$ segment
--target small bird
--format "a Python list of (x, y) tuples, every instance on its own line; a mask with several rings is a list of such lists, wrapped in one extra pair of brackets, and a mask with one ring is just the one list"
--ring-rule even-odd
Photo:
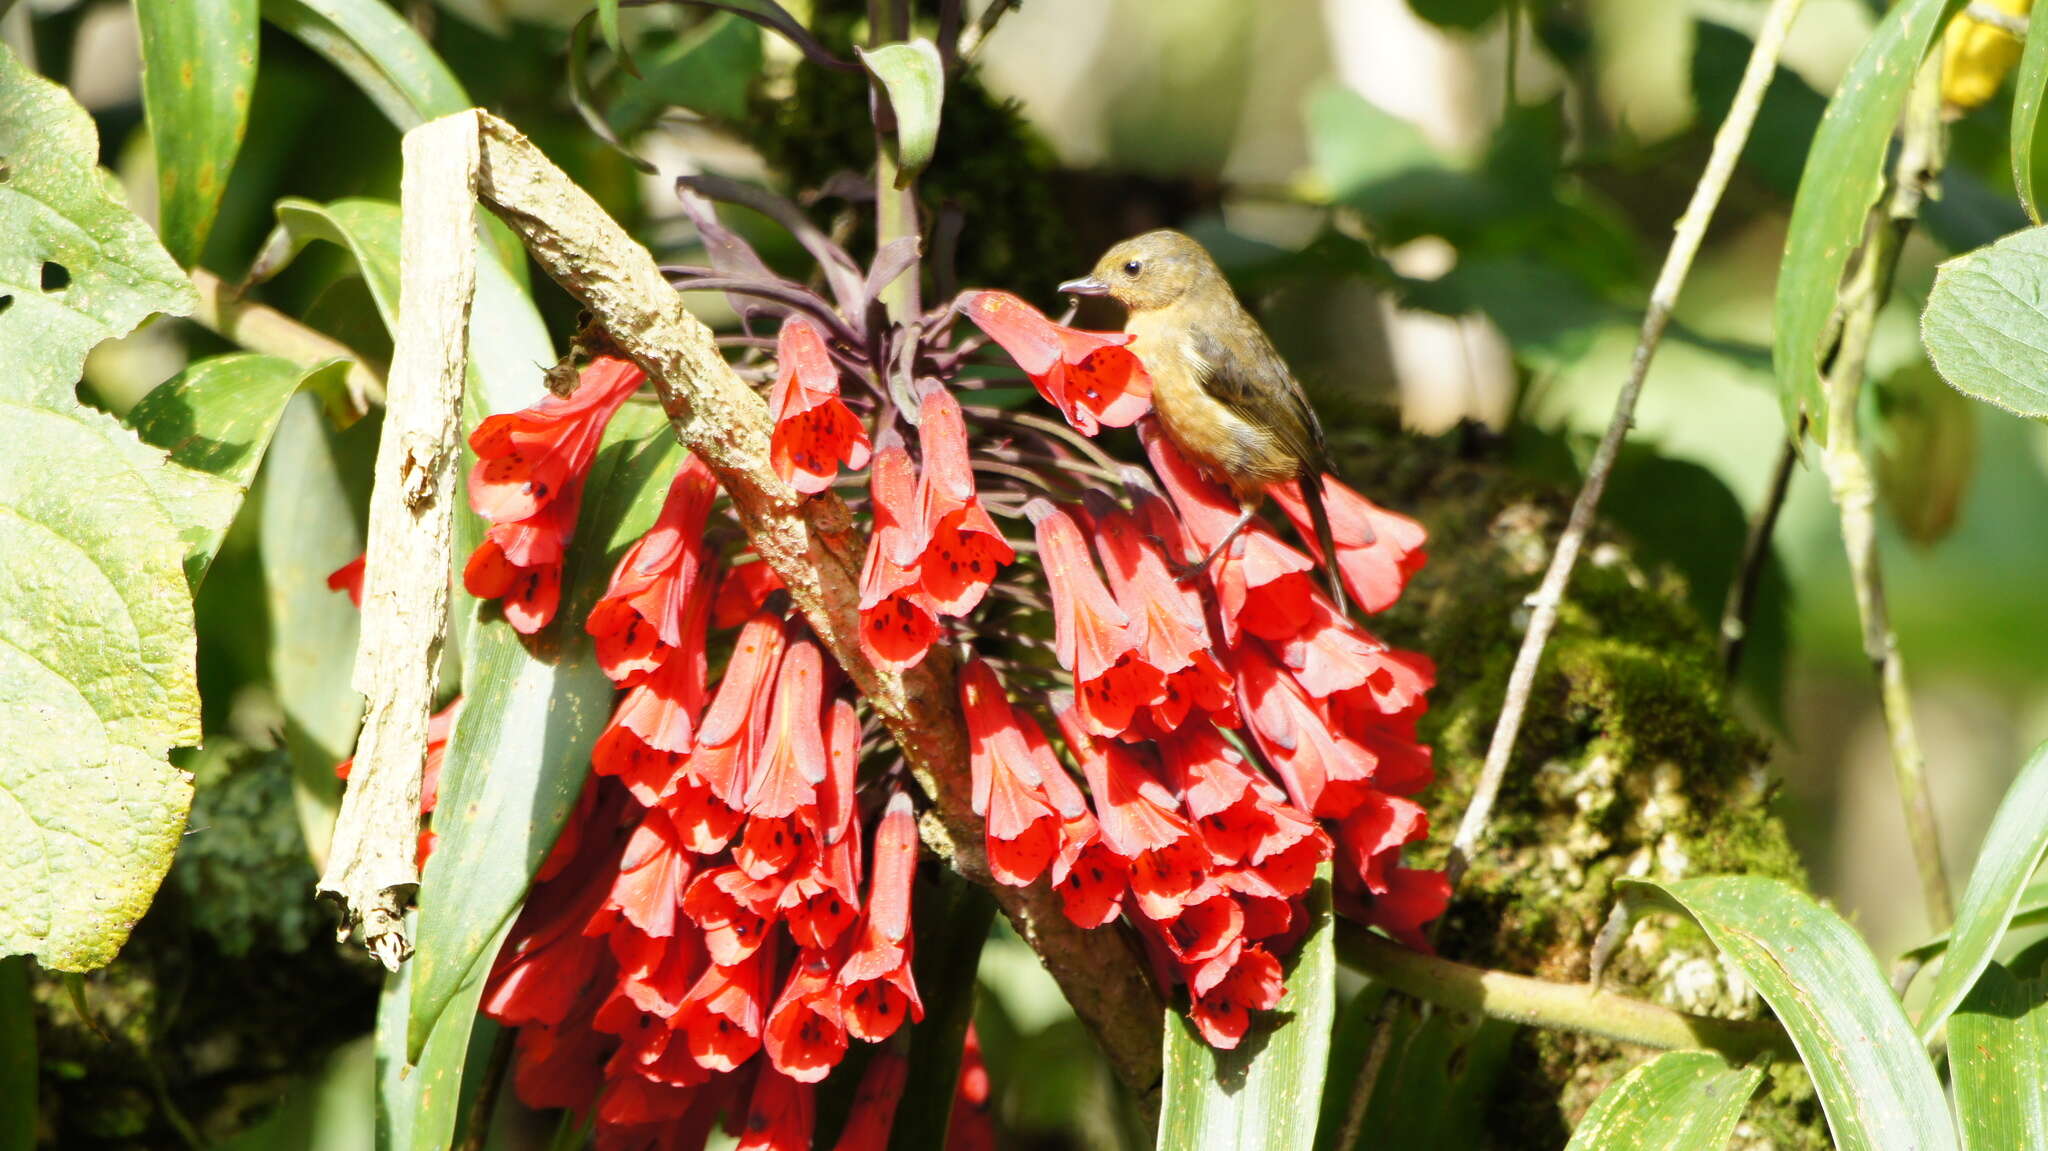
[(1060, 284), (1061, 293), (1109, 297), (1127, 308), (1131, 348), (1151, 376), (1153, 402), (1162, 430), (1181, 453), (1225, 482), (1239, 501), (1243, 515), (1193, 571), (1204, 570), (1253, 519), (1269, 485), (1298, 479), (1328, 572), (1331, 591), (1340, 615), (1347, 612), (1323, 491), (1323, 474), (1331, 468), (1323, 431), (1303, 389), (1256, 320), (1244, 309), (1210, 254), (1193, 237), (1162, 228), (1120, 242), (1104, 253), (1090, 276)]

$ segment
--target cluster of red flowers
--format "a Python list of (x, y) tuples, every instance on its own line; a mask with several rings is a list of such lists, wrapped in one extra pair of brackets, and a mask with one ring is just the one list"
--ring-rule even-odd
[[(1413, 795), (1432, 775), (1413, 728), (1434, 673), (1426, 658), (1392, 649), (1339, 613), (1317, 582), (1318, 563), (1260, 525), (1241, 532), (1194, 583), (1186, 573), (1230, 532), (1239, 507), (1145, 422), (1151, 384), (1125, 335), (1067, 329), (1001, 292), (964, 295), (959, 308), (999, 342), (1081, 434), (1138, 424), (1159, 483), (1129, 478), (1121, 501), (1098, 491), (1079, 504), (1025, 503), (1055, 625), (1053, 653), (1073, 688), (1043, 695), (1076, 774), (997, 676), (1052, 675), (1052, 668), (994, 653), (966, 661), (960, 681), (973, 787), (994, 878), (1017, 887), (1048, 877), (1071, 920), (1089, 929), (1129, 920), (1165, 982), (1186, 984), (1194, 1022), (1213, 1045), (1231, 1048), (1282, 995), (1282, 960), (1309, 924), (1304, 902), (1321, 865), (1334, 860), (1339, 909), (1414, 942), (1448, 897), (1441, 875), (1401, 867), (1400, 849), (1427, 831)], [(911, 969), (916, 822), (909, 794), (857, 780), (863, 733), (852, 690), (762, 563), (723, 564), (706, 540), (719, 485), (692, 457), (674, 475), (655, 525), (624, 554), (583, 626), (620, 696), (592, 751), (593, 775), (493, 968), (483, 1010), (518, 1031), (514, 1084), (525, 1103), (593, 1114), (600, 1147), (694, 1147), (726, 1115), (746, 1148), (809, 1146), (813, 1090), (857, 1040), (880, 1044), (923, 1013)], [(871, 536), (860, 583), (861, 648), (879, 667), (912, 668), (982, 602), (1017, 553), (980, 498), (962, 405), (943, 384), (920, 381), (912, 447), (891, 424), (873, 438), (841, 395), (837, 354), (816, 324), (791, 317), (778, 338), (770, 463), (800, 494), (826, 492), (845, 470), (867, 467)], [(611, 416), (643, 380), (630, 362), (600, 356), (572, 395), (485, 420), (472, 436), (471, 504), (491, 525), (463, 572), (465, 585), (528, 635), (552, 622), (585, 477)], [(1337, 572), (1367, 611), (1385, 608), (1424, 559), (1420, 527), (1327, 480)], [(882, 1147), (905, 1074), (898, 1040), (871, 1058), (840, 1147)], [(970, 1058), (953, 1137), (958, 1146), (988, 1145), (985, 1072)], [(1273, 493), (1308, 539), (1298, 491)], [(731, 648), (714, 683), (711, 652)]]

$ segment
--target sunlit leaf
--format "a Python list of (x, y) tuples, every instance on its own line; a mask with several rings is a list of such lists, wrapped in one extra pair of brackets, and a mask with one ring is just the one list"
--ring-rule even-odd
[(1777, 283), (1774, 322), (1774, 359), (1788, 428), (1796, 432), (1803, 411), (1816, 439), (1825, 439), (1828, 414), (1818, 371), (1844, 271), (1865, 230), (1867, 215), (1881, 192), (1887, 149), (1917, 70), (1946, 21), (1963, 0), (1903, 0), (1891, 8), (1851, 64), (1814, 135), (1788, 227), (1785, 252)]
[(262, 15), (328, 60), (362, 90), (400, 131), (470, 107), (472, 102), (453, 73), (398, 10), (380, 0), (261, 0)]
[(2048, 1147), (2048, 979), (2018, 978), (1995, 962), (1986, 968), (1949, 1023), (1951, 1080), (1964, 1146), (1970, 1151), (2002, 1151)]
[(936, 47), (928, 39), (918, 39), (859, 51), (862, 63), (887, 94), (893, 116), (898, 170), (896, 185), (902, 188), (929, 164), (937, 141), (944, 90), (944, 70)]
[(259, 20), (257, 0), (136, 0), (143, 64), (143, 96), (157, 168), (160, 228), (166, 248), (185, 266), (198, 263), (245, 132), (257, 72)]
[(1277, 1012), (1255, 1014), (1251, 1028), (1234, 1051), (1212, 1049), (1188, 1019), (1175, 1009), (1165, 1012), (1164, 1090), (1157, 1146), (1162, 1151), (1258, 1147), (1273, 1151), (1311, 1151), (1315, 1144), (1317, 1119), (1335, 1016), (1336, 979), (1329, 893), (1329, 865), (1325, 863), (1306, 905), (1312, 926), (1295, 954), (1287, 958), (1286, 993)]
[(2010, 133), (2010, 154), (2014, 181), (2021, 203), (2035, 224), (2043, 223), (2043, 201), (2048, 192), (2048, 172), (2041, 167), (2048, 164), (2048, 148), (2043, 148), (2037, 159), (2036, 150), (2048, 135), (2048, 121), (2042, 115), (2044, 101), (2048, 101), (2048, 7), (2034, 9), (2030, 18), (2023, 54), (2015, 81)]
[(1761, 1067), (1733, 1068), (1718, 1054), (1699, 1051), (1668, 1051), (1636, 1067), (1606, 1087), (1576, 1127), (1566, 1151), (1719, 1151), (1728, 1144), (1747, 1102), (1764, 1076)]
[(1940, 268), (1922, 320), (1922, 336), (1935, 367), (1949, 384), (1967, 395), (2026, 417), (2048, 416), (2048, 363), (2038, 351), (2048, 339), (2048, 228), (2037, 226), (1946, 262)]
[(1986, 835), (1958, 912), (1951, 943), (1918, 1027), (1923, 1040), (1933, 1036), (1991, 962), (2028, 881), (2048, 850), (2048, 773), (2048, 743), (2037, 748), (2009, 788)]
[(1821, 1099), (1837, 1147), (1844, 1151), (1887, 1151), (1909, 1147), (1922, 1151), (1954, 1151), (1958, 1146), (1951, 1117), (1932, 1066), (1864, 941), (1837, 915), (1782, 880), (1735, 875), (1664, 882), (1624, 879), (1618, 886), (1632, 905), (1676, 912), (1696, 922), (1766, 1001), (1793, 1041)]

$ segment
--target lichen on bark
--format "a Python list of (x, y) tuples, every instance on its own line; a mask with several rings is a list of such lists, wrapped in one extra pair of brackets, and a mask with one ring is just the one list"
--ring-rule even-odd
[[(1593, 944), (1612, 908), (1614, 879), (1740, 873), (1806, 881), (1775, 809), (1766, 742), (1737, 716), (1721, 684), (1713, 642), (1676, 575), (1637, 558), (1628, 540), (1601, 527), (1574, 579), (1543, 660), (1497, 812), (1441, 928), (1440, 949), (1452, 959), (1562, 981), (1587, 980)], [(1389, 445), (1347, 459), (1347, 478), (1385, 504), (1420, 516), (1430, 528), (1430, 562), (1399, 605), (1373, 622), (1385, 639), (1426, 652), (1438, 663), (1439, 684), (1421, 732), (1435, 750), (1439, 781), (1425, 796), (1435, 829), (1454, 827), (1482, 762), (1527, 615), (1522, 599), (1536, 588), (1568, 509), (1570, 493), (1518, 477), (1496, 464), (1457, 459), (1447, 444)], [(1559, 1145), (1601, 1089), (1648, 1052), (1576, 1034), (1523, 1029), (1487, 1098), (1491, 1145), (1506, 1148)], [(1608, 965), (1604, 986), (1692, 1012), (1752, 1019), (1767, 1009), (1696, 928), (1656, 916), (1635, 926)], [(1781, 1064), (1745, 1117), (1736, 1147), (1828, 1147), (1825, 1125), (1803, 1071)], [(1446, 837), (1439, 835), (1414, 860), (1440, 866)]]

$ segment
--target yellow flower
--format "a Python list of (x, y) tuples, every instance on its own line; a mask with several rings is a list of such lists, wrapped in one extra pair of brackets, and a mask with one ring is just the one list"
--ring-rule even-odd
[[(1946, 105), (1965, 111), (1990, 101), (2022, 55), (2022, 41), (1999, 26), (1958, 14), (1947, 29), (1941, 91)], [(2034, 0), (1991, 0), (1991, 6), (2015, 16), (2026, 17)]]

